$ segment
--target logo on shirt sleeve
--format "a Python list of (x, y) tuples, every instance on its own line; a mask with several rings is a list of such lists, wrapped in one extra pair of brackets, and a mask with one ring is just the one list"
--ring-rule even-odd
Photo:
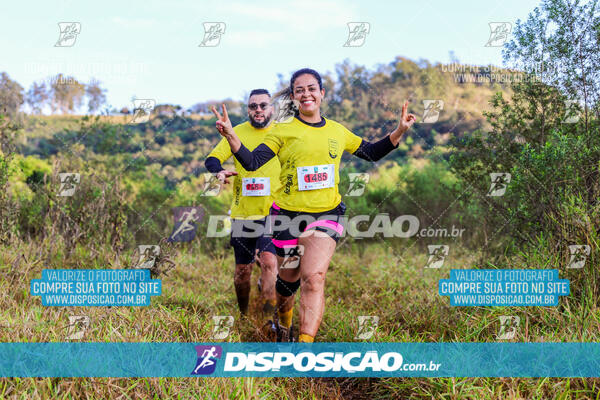
[(329, 149), (329, 156), (333, 159), (335, 159), (338, 155), (338, 141), (333, 139), (328, 139)]

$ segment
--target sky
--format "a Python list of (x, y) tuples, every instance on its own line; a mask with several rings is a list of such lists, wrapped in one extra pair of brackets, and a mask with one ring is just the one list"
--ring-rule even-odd
[[(176, 1), (125, 1), (105, 0), (101, 2), (66, 0), (50, 1), (4, 1), (0, 15), (0, 71), (5, 71), (26, 89), (35, 81), (40, 81), (62, 72), (86, 83), (95, 78), (107, 91), (107, 102), (114, 107), (132, 106), (132, 98), (156, 100), (156, 104), (169, 103), (188, 107), (198, 102), (228, 98), (242, 100), (252, 88), (276, 89), (279, 73), (287, 80), (298, 68), (309, 67), (322, 73), (335, 72), (335, 65), (347, 60), (372, 69), (381, 64), (389, 64), (398, 56), (419, 60), (449, 63), (451, 50), (460, 63), (503, 66), (501, 48), (484, 46), (490, 37), (489, 22), (512, 22), (513, 28), (517, 19), (524, 20), (540, 1), (510, 0), (488, 2), (458, 1), (356, 1), (324, 0), (243, 2), (239, 1)], [(79, 22), (80, 30), (72, 46), (55, 46), (59, 38), (59, 22)], [(348, 22), (366, 22), (369, 30), (361, 46), (344, 46), (349, 36)], [(225, 27), (217, 46), (200, 46), (205, 36), (204, 23), (223, 22)]]

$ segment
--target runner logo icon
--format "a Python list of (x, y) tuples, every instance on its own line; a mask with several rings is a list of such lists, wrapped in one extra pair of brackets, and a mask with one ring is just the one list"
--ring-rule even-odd
[(191, 374), (194, 375), (208, 375), (214, 373), (217, 364), (217, 360), (221, 358), (222, 354), (222, 350), (221, 346), (200, 345), (195, 347), (198, 357), (197, 363), (195, 368)]

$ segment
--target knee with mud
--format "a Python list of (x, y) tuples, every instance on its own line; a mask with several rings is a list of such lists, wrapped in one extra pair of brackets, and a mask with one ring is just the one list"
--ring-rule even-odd
[(239, 307), (240, 311), (243, 315), (247, 315), (248, 311), (249, 304), (250, 288), (250, 281), (251, 275), (252, 265), (247, 265), (237, 264), (234, 277), (234, 284)]
[(234, 283), (237, 284), (243, 284), (247, 282), (249, 283), (251, 278), (252, 268), (252, 264), (237, 264), (236, 267), (234, 277)]
[[(277, 262), (276, 259), (270, 260), (266, 257), (260, 257), (263, 261), (261, 266), (262, 294), (263, 303), (262, 310), (264, 316), (268, 317), (274, 315), (276, 308), (276, 303), (275, 286), (277, 273), (276, 272), (276, 266)], [(268, 265), (273, 264), (275, 265)]]
[(257, 259), (260, 263), (260, 267), (266, 270), (271, 271), (272, 271), (274, 275), (277, 273), (277, 258), (273, 255), (271, 253), (265, 252), (261, 252), (258, 257)]
[(316, 291), (323, 290), (325, 283), (325, 272), (314, 272), (305, 277), (302, 278), (303, 291)]

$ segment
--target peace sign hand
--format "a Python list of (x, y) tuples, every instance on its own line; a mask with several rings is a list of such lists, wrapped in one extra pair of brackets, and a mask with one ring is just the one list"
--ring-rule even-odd
[(216, 127), (220, 134), (225, 137), (229, 136), (233, 134), (233, 128), (228, 116), (227, 110), (225, 104), (222, 104), (222, 109), (223, 115), (220, 114), (214, 106), (211, 109), (213, 113), (217, 119), (216, 123)]
[(402, 112), (400, 120), (398, 126), (397, 130), (398, 130), (400, 134), (402, 134), (408, 130), (413, 124), (416, 120), (416, 119), (415, 115), (407, 113), (408, 103), (407, 99), (402, 108)]
[(389, 136), (391, 141), (394, 146), (397, 146), (405, 132), (413, 125), (416, 120), (415, 115), (407, 113), (408, 101), (405, 102), (402, 108), (402, 113), (399, 121), (398, 126)]

